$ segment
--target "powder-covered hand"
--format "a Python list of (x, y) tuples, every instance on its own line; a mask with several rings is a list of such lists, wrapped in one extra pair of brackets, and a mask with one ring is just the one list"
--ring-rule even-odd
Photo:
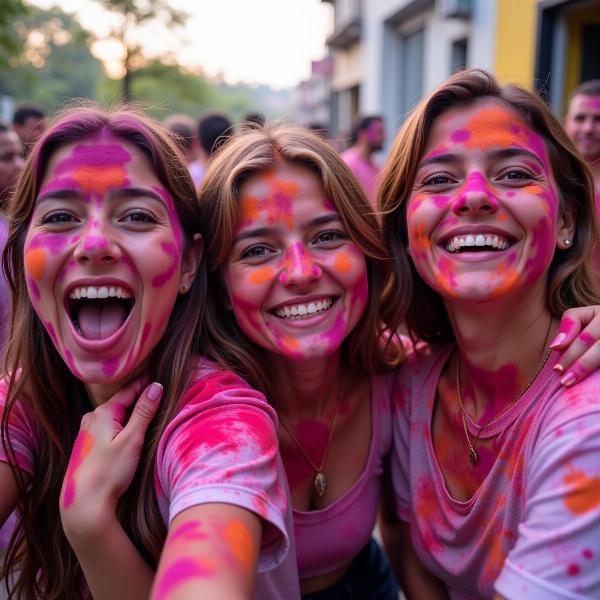
[(566, 386), (570, 386), (584, 379), (591, 373), (600, 367), (600, 306), (593, 306), (569, 309), (564, 313), (556, 335), (551, 345), (552, 349), (561, 353), (554, 369), (561, 374), (561, 383)]
[(115, 519), (115, 510), (118, 499), (130, 485), (138, 465), (146, 431), (158, 409), (163, 390), (158, 382), (147, 385), (147, 378), (139, 378), (120, 390), (111, 398), (83, 417), (80, 430), (73, 447), (60, 498), (60, 511), (64, 530), (71, 543), (85, 539), (89, 540), (102, 533)]

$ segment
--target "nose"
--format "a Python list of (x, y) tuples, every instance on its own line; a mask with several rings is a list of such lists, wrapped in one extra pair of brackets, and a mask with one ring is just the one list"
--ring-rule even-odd
[(321, 275), (322, 271), (319, 265), (315, 263), (307, 249), (300, 243), (294, 243), (286, 251), (283, 258), (283, 263), (280, 275), (279, 280), (282, 285), (300, 287), (308, 285), (318, 279)]
[(498, 208), (498, 202), (493, 192), (484, 177), (481, 173), (476, 172), (469, 175), (452, 204), (452, 209), (454, 213), (460, 216), (476, 216), (495, 213)]
[(99, 221), (92, 221), (83, 231), (75, 249), (74, 258), (81, 263), (96, 266), (108, 265), (119, 260), (122, 255), (120, 247), (111, 236), (109, 229), (105, 224)]

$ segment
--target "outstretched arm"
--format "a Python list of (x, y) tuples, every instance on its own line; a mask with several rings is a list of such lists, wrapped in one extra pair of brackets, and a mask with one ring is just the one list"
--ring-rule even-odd
[(242, 508), (227, 504), (205, 504), (191, 507), (178, 514), (171, 523), (165, 547), (161, 556), (158, 572), (152, 592), (151, 600), (195, 600), (199, 598), (208, 598), (234, 600), (251, 599), (261, 541), (261, 522), (255, 514)]
[[(75, 442), (61, 493), (60, 510), (64, 531), (82, 567), (89, 587), (95, 599), (147, 599), (150, 592), (154, 573), (127, 535), (116, 517), (117, 501), (130, 484), (138, 464), (146, 430), (157, 410), (163, 388), (156, 382), (144, 388), (144, 381), (138, 380), (121, 390), (107, 402), (84, 416), (79, 434)], [(127, 423), (123, 426), (127, 411), (133, 404), (133, 409)]]

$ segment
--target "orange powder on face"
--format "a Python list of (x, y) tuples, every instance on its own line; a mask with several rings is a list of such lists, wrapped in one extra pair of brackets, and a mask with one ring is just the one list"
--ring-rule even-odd
[(257, 198), (250, 196), (245, 196), (240, 199), (239, 203), (240, 213), (240, 218), (243, 220), (254, 220), (258, 218), (259, 214), (259, 209), (258, 205), (259, 201)]
[(251, 574), (253, 569), (254, 563), (253, 541), (249, 530), (243, 522), (234, 518), (226, 526), (223, 536), (225, 541), (235, 557), (247, 574)]
[(504, 282), (491, 294), (490, 298), (495, 298), (500, 297), (511, 290), (517, 283), (520, 277), (518, 273), (513, 269), (501, 264), (496, 268), (496, 277), (504, 276)]
[(563, 482), (571, 488), (564, 498), (564, 502), (568, 510), (574, 514), (583, 514), (600, 506), (600, 477), (591, 477), (582, 471), (577, 471), (570, 467), (570, 472), (563, 477)]
[(506, 147), (510, 146), (516, 143), (526, 146), (528, 145), (528, 141), (524, 126), (516, 123), (514, 115), (500, 108), (488, 108), (480, 111), (467, 123), (465, 130), (469, 135), (463, 144), (469, 148), (475, 148), (484, 149), (495, 146)]
[(46, 258), (47, 254), (46, 250), (39, 248), (28, 250), (25, 256), (25, 270), (35, 279), (40, 280), (44, 274)]
[(341, 253), (336, 254), (334, 261), (334, 268), (339, 272), (345, 274), (349, 273), (351, 270), (351, 263), (349, 258), (347, 254), (343, 252), (339, 252)]
[(100, 167), (88, 165), (82, 165), (76, 169), (73, 175), (73, 179), (79, 184), (83, 192), (90, 193), (104, 194), (110, 189), (121, 186), (125, 183), (126, 177), (126, 171), (123, 166), (113, 165), (105, 167)]
[(265, 283), (274, 278), (275, 273), (273, 267), (263, 267), (258, 269), (251, 274), (249, 278), (250, 283), (258, 285)]
[(286, 335), (284, 335), (281, 339), (281, 343), (287, 348), (292, 351), (298, 351), (300, 347), (298, 340), (290, 336)]

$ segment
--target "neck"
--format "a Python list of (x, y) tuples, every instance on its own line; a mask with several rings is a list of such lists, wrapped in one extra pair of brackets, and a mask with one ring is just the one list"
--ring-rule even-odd
[(369, 144), (366, 140), (360, 140), (356, 142), (356, 147), (365, 160), (371, 161), (372, 151)]
[(453, 326), (461, 358), (460, 375), (460, 387), (465, 407), (470, 415), (482, 424), (488, 422), (515, 402), (538, 372), (555, 327), (552, 317), (545, 303), (545, 296), (538, 293), (523, 293), (519, 302), (498, 302), (468, 305), (464, 303), (447, 302), (446, 306)]
[(97, 407), (106, 402), (115, 395), (122, 386), (122, 384), (92, 384), (86, 383), (85, 386), (87, 393), (93, 406)]
[(291, 359), (274, 354), (269, 357), (269, 361), (275, 384), (275, 398), (273, 402), (278, 412), (284, 416), (288, 421), (295, 422), (306, 420), (322, 420), (324, 415), (336, 402), (340, 388), (342, 375), (341, 350), (330, 356), (305, 360)]

